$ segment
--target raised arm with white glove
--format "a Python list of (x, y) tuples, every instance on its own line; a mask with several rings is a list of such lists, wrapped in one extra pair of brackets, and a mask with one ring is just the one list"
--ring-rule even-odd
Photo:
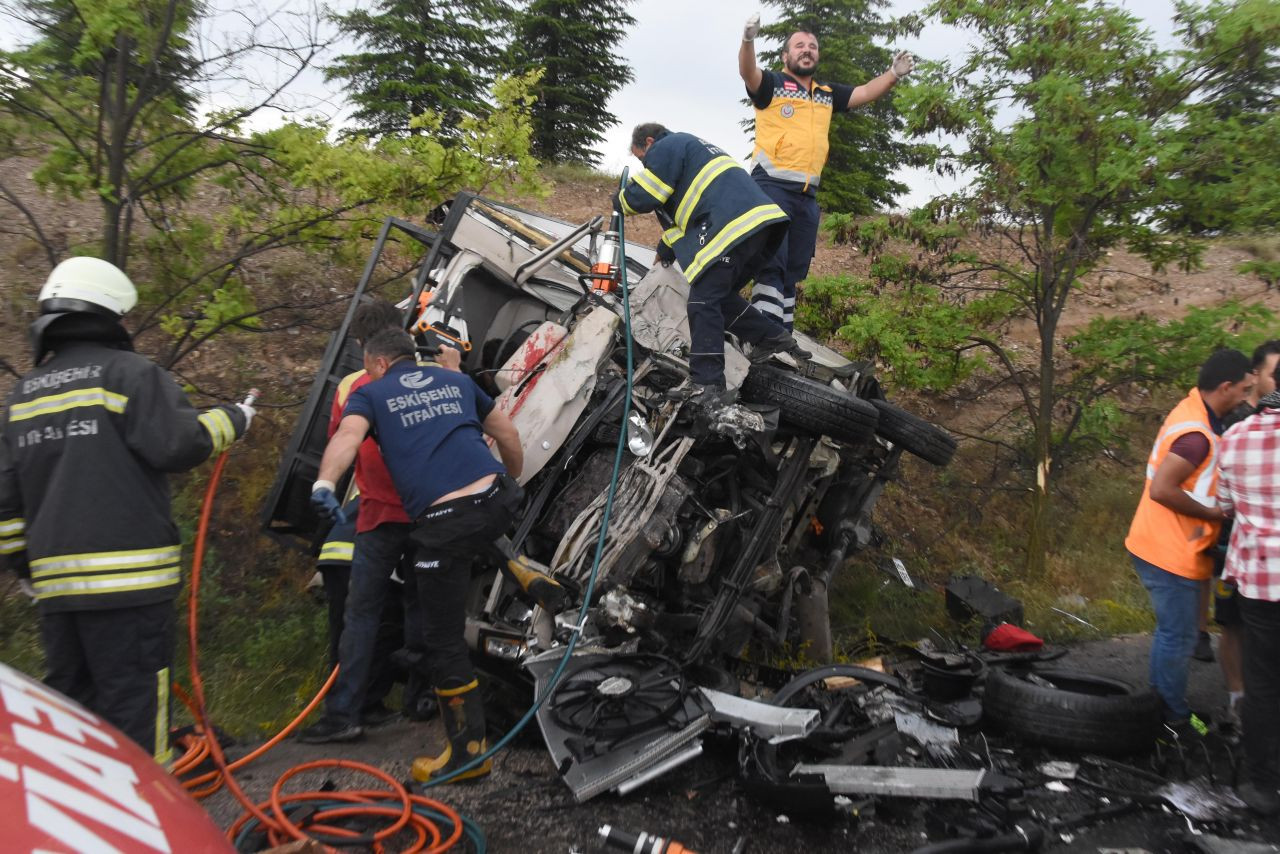
[(888, 71), (894, 75), (895, 80), (900, 80), (910, 74), (914, 70), (915, 62), (913, 55), (907, 51), (900, 51), (894, 58), (888, 70)]

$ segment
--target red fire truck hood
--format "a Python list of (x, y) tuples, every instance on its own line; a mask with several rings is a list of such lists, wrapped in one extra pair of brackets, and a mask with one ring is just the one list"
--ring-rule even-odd
[(153, 758), (108, 723), (62, 695), (0, 663), (0, 824), (3, 850), (15, 852), (179, 852), (228, 852), (234, 850), (206, 813)]

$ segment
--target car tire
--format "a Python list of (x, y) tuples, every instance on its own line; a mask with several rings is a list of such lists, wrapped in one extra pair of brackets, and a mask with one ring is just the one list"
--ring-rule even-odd
[(1149, 748), (1157, 734), (1161, 719), (1161, 702), (1150, 689), (1137, 690), (1127, 683), (1085, 672), (1065, 669), (1031, 670), (1034, 675), (1052, 684), (1050, 688), (1025, 679), (1027, 673), (995, 668), (988, 675), (983, 702), (984, 717), (1001, 729), (1026, 741), (1053, 747), (1099, 753), (1122, 754), (1138, 752)]
[(943, 429), (885, 400), (874, 399), (870, 402), (878, 412), (877, 433), (894, 444), (934, 465), (945, 466), (951, 461), (957, 446), (956, 440)]
[(868, 440), (875, 434), (878, 417), (877, 409), (866, 401), (831, 387), (781, 368), (768, 365), (757, 365), (752, 368), (741, 388), (740, 395), (745, 402), (772, 404), (779, 407), (781, 421), (790, 426), (841, 441), (857, 443)]

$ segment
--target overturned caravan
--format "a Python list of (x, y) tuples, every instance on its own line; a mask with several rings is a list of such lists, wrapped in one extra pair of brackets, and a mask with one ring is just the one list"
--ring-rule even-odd
[[(596, 263), (608, 239), (600, 219), (574, 225), (467, 194), (447, 205), (435, 230), (395, 219), (386, 221), (345, 320), (334, 336), (280, 468), (262, 520), (270, 534), (316, 545), (325, 532), (306, 500), (325, 441), (328, 412), (339, 380), (362, 363), (346, 327), (390, 246), (422, 253), (405, 305), (407, 325), (427, 348), (446, 342), (462, 350), (462, 365), (515, 421), (525, 453), (524, 502), (508, 544), (548, 570), (574, 595), (574, 606), (557, 615), (541, 611), (487, 556), (477, 556), (468, 616), (468, 641), (498, 696), (548, 681), (572, 632), (581, 632), (577, 652), (538, 718), (558, 766), (581, 799), (692, 757), (697, 733), (719, 714), (706, 688), (730, 687), (724, 664), (750, 649), (757, 653), (800, 649), (821, 662), (832, 653), (826, 591), (848, 555), (872, 542), (871, 511), (905, 450), (939, 466), (948, 463), (956, 445), (944, 431), (886, 402), (869, 368), (804, 338), (814, 358), (798, 365), (784, 355), (754, 365), (732, 341), (725, 344), (726, 380), (737, 401), (713, 411), (681, 402), (679, 390), (688, 383), (687, 281), (646, 247), (626, 246), (625, 289)], [(611, 503), (608, 528), (601, 542), (600, 526)], [(580, 607), (594, 572), (591, 601)], [(619, 441), (626, 447), (614, 471)]]

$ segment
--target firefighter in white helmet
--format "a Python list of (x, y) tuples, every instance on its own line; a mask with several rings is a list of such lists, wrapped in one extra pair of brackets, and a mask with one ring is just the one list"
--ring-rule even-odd
[(32, 326), (35, 368), (17, 382), (0, 425), (0, 551), (20, 576), (28, 579), (37, 603), (50, 685), (106, 718), (162, 762), (169, 757), (168, 724), (170, 671), (174, 638), (173, 600), (180, 587), (181, 537), (171, 517), (168, 473), (189, 470), (242, 436), (255, 412), (247, 404), (224, 405), (197, 413), (167, 371), (135, 352), (120, 318), (136, 304), (137, 292), (127, 275), (105, 260), (78, 256), (56, 265), (39, 295), (39, 316)]

